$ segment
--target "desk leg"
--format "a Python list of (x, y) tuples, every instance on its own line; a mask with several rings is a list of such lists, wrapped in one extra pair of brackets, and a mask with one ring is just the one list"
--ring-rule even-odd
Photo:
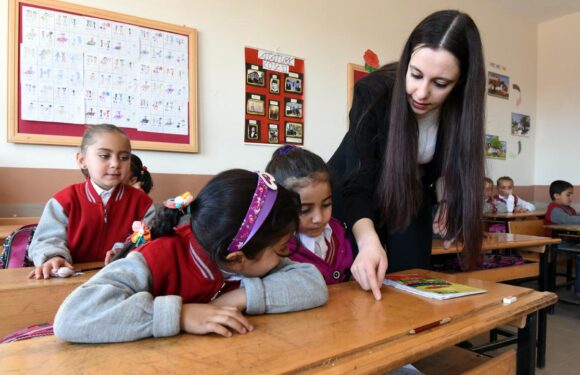
[[(555, 293), (556, 289), (556, 285), (557, 263), (557, 252), (558, 254), (557, 244), (549, 247), (549, 270), (547, 290)], [(548, 308), (548, 312), (551, 314), (554, 314), (556, 305), (553, 305)]]
[(547, 329), (547, 318), (548, 308), (544, 308), (539, 311), (538, 316), (538, 336), (537, 343), (537, 366), (541, 369), (545, 368), (546, 356)]
[(532, 312), (527, 317), (525, 327), (518, 330), (518, 336), (517, 359), (516, 371), (517, 375), (535, 375), (536, 361), (536, 329), (538, 312)]

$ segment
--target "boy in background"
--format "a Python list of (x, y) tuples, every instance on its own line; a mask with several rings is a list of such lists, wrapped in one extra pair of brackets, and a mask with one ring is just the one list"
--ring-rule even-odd
[(524, 200), (513, 193), (514, 183), (512, 177), (504, 176), (497, 179), (497, 185), (498, 193), (494, 197), (494, 202), (498, 213), (521, 213), (535, 210), (535, 206), (531, 203)]
[[(580, 217), (571, 205), (574, 192), (572, 184), (566, 181), (561, 180), (557, 180), (552, 182), (549, 189), (550, 196), (552, 201), (547, 208), (546, 215), (544, 221), (546, 225), (554, 224), (563, 225), (580, 225)], [(575, 289), (576, 297), (580, 299), (580, 259), (578, 256), (575, 261), (576, 265), (576, 272)]]

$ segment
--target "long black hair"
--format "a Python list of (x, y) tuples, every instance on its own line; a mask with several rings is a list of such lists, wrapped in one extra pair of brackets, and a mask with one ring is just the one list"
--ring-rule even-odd
[[(214, 261), (224, 263), (228, 254), (228, 247), (238, 231), (251, 203), (259, 178), (256, 173), (240, 169), (232, 169), (220, 173), (210, 180), (191, 204), (190, 224), (193, 232), (201, 246), (206, 250)], [(278, 184), (278, 191), (276, 200), (269, 214), (257, 232), (241, 250), (245, 256), (251, 259), (256, 258), (263, 249), (276, 243), (282, 236), (295, 232), (298, 227), (299, 219), (300, 199), (298, 195)], [(151, 235), (153, 239), (174, 234), (174, 230), (182, 217), (182, 211), (163, 207), (156, 215), (151, 226)]]
[(440, 109), (439, 139), (442, 143), (441, 176), (444, 188), (442, 204), (447, 211), (445, 222), (447, 232), (445, 239), (464, 242), (466, 266), (473, 267), (480, 251), (483, 235), (481, 222), (484, 167), (484, 113), (485, 75), (482, 45), (478, 29), (471, 17), (456, 10), (446, 10), (433, 13), (417, 25), (406, 42), (396, 70), (390, 108), (388, 139), (377, 190), (377, 197), (380, 203), (382, 220), (393, 230), (402, 229), (408, 226), (412, 217), (418, 212), (422, 202), (422, 188), (417, 169), (418, 123), (409, 105), (406, 90), (406, 78), (409, 62), (414, 51), (418, 48), (445, 49), (456, 57), (460, 66), (460, 78)]

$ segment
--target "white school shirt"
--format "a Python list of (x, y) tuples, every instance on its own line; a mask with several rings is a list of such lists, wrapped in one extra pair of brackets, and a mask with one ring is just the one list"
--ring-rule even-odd
[(418, 142), (418, 154), (417, 159), (419, 164), (427, 164), (432, 160), (435, 152), (436, 146), (439, 123), (439, 108), (426, 114), (424, 117), (417, 119), (419, 131)]
[(95, 190), (100, 197), (104, 206), (106, 206), (107, 203), (109, 199), (114, 188), (112, 188), (108, 190), (104, 190), (91, 180), (90, 180)]
[(332, 239), (332, 228), (327, 223), (323, 231), (319, 236), (315, 237), (310, 237), (304, 234), (299, 233), (299, 237), (301, 242), (301, 245), (322, 259), (325, 259), (328, 251), (327, 240), (329, 244)]

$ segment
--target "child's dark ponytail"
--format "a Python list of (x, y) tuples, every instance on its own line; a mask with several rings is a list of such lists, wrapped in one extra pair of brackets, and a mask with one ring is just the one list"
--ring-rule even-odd
[(153, 187), (153, 181), (151, 175), (148, 170), (148, 168), (144, 165), (139, 157), (135, 154), (131, 154), (131, 174), (132, 178), (134, 178), (136, 182), (140, 182), (141, 189), (147, 194), (149, 194)]

